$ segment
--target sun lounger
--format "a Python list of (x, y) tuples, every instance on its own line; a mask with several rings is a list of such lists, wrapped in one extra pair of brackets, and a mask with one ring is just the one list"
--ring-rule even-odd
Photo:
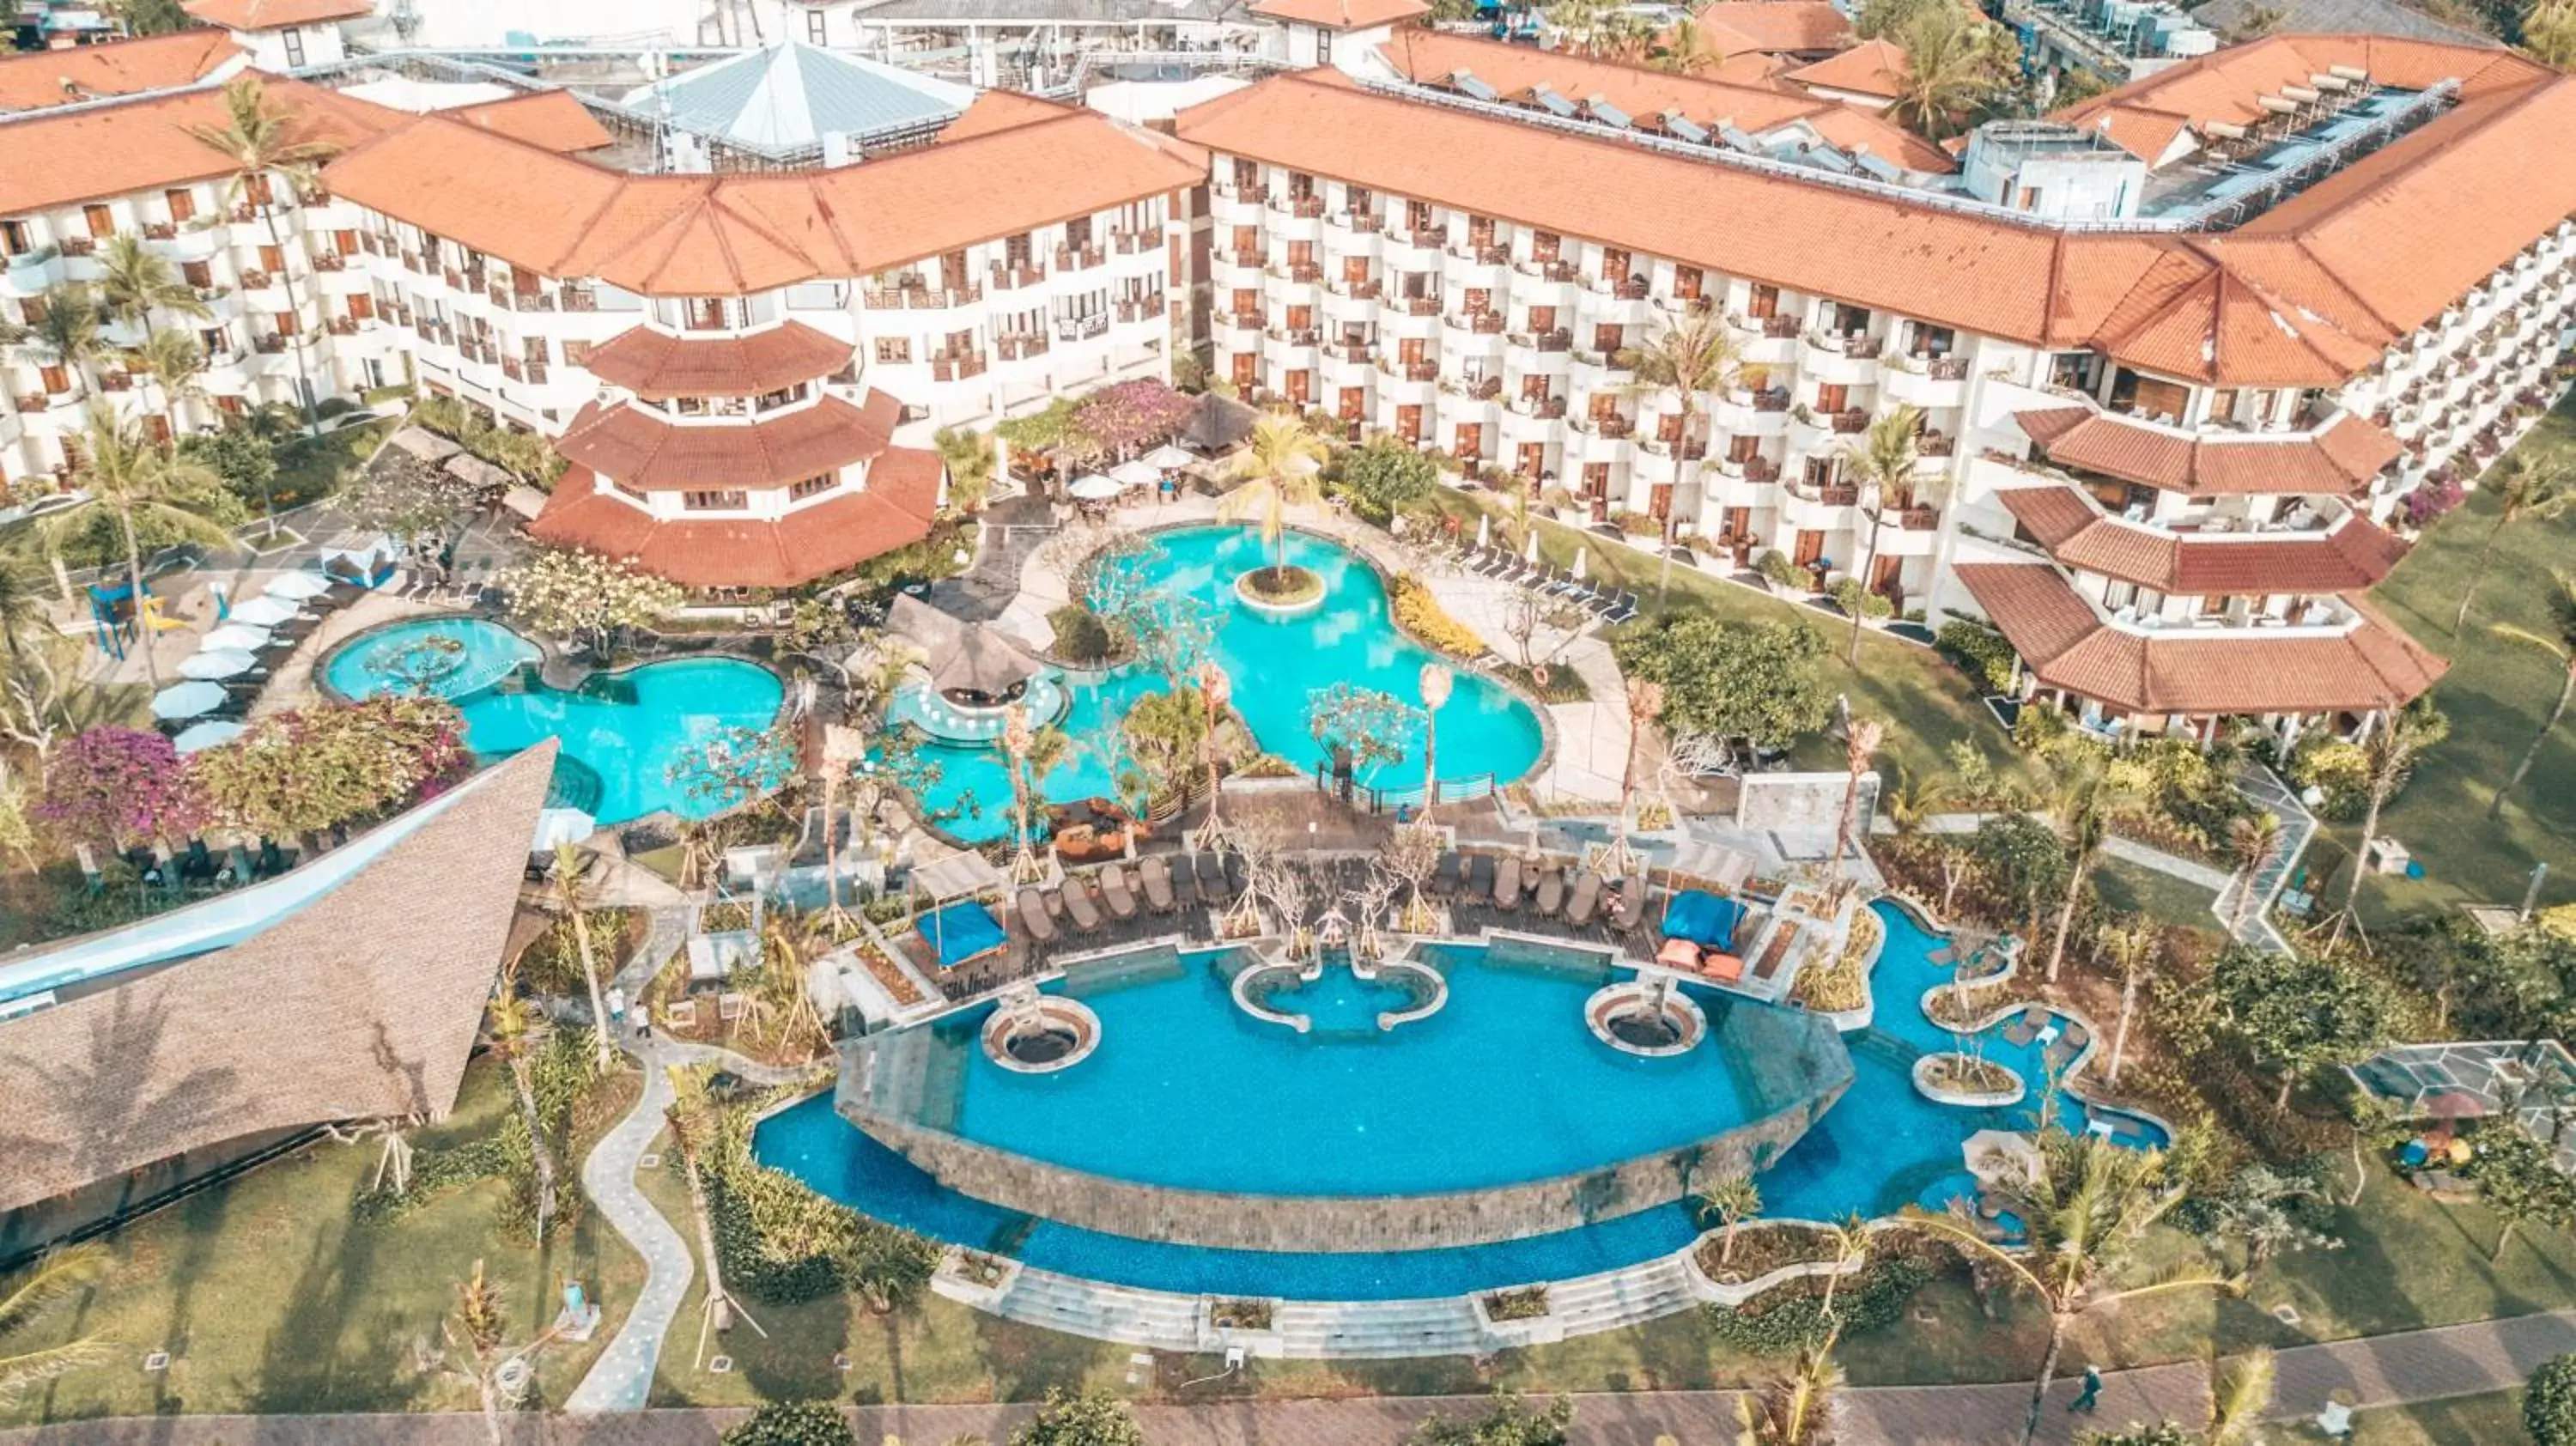
[(1631, 592), (1622, 592), (1615, 606), (1604, 616), (1604, 621), (1615, 624), (1625, 622), (1637, 616), (1639, 605), (1637, 594)]
[(1067, 878), (1061, 893), (1066, 912), (1076, 928), (1086, 933), (1096, 931), (1101, 925), (1101, 915), (1091, 898), (1088, 885), (1081, 878)]
[(1191, 867), (1201, 899), (1210, 906), (1221, 908), (1230, 902), (1231, 895), (1227, 889), (1220, 856), (1212, 852), (1200, 852), (1193, 856)]
[(1647, 904), (1648, 884), (1642, 879), (1631, 879), (1621, 886), (1618, 907), (1611, 921), (1613, 928), (1624, 932), (1636, 929), (1641, 925)]
[(1170, 873), (1167, 863), (1159, 856), (1150, 856), (1139, 862), (1139, 876), (1148, 907), (1157, 914), (1170, 914), (1176, 906)]
[(1495, 869), (1492, 857), (1484, 854), (1470, 854), (1465, 856), (1463, 896), (1471, 901), (1490, 896), (1493, 888)]
[(1196, 908), (1201, 902), (1195, 872), (1187, 860), (1183, 858), (1176, 868), (1167, 868), (1166, 872), (1168, 885), (1173, 895), (1176, 907), (1182, 909)]
[(1576, 926), (1589, 925), (1598, 911), (1601, 895), (1602, 881), (1596, 870), (1584, 869), (1576, 877), (1566, 911), (1566, 920)]
[(2001, 1031), (2006, 1041), (2019, 1047), (2026, 1047), (2036, 1040), (2049, 1019), (2048, 1012), (2041, 1006), (2031, 1005)]
[(1429, 893), (1435, 897), (1446, 898), (1456, 896), (1463, 882), (1464, 863), (1461, 855), (1454, 850), (1443, 853), (1427, 885)]
[(1520, 905), (1523, 887), (1520, 859), (1516, 856), (1505, 856), (1497, 864), (1494, 885), (1491, 896), (1496, 907), (1507, 912), (1516, 911)]
[(1049, 913), (1045, 897), (1039, 889), (1032, 886), (1020, 889), (1017, 898), (1017, 909), (1025, 931), (1030, 938), (1040, 943), (1051, 942), (1058, 936), (1055, 924)]
[(1138, 903), (1128, 883), (1123, 865), (1114, 862), (1100, 872), (1098, 879), (1107, 907), (1116, 918), (1122, 920), (1133, 919), (1138, 911)]
[(1565, 896), (1565, 875), (1562, 868), (1550, 866), (1541, 869), (1535, 895), (1535, 908), (1540, 917), (1554, 917), (1563, 904)]
[(1249, 888), (1247, 867), (1241, 854), (1228, 852), (1223, 859), (1223, 869), (1229, 899), (1238, 898)]

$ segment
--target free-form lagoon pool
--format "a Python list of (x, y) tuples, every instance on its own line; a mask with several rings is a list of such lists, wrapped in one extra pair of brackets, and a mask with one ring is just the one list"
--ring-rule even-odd
[[(1141, 577), (1148, 586), (1171, 588), (1216, 606), (1222, 620), (1212, 651), (1232, 681), (1232, 702), (1264, 749), (1310, 772), (1326, 757), (1308, 730), (1311, 695), (1338, 682), (1378, 690), (1418, 707), (1419, 669), (1437, 658), (1394, 627), (1384, 583), (1371, 565), (1331, 540), (1292, 531), (1285, 541), (1287, 561), (1318, 573), (1327, 590), (1320, 608), (1298, 617), (1277, 618), (1253, 610), (1234, 592), (1234, 580), (1270, 560), (1257, 532), (1242, 527), (1185, 527), (1150, 534)], [(1531, 706), (1495, 680), (1459, 667), (1452, 696), (1439, 715), (1438, 774), (1445, 784), (1491, 776), (1498, 785), (1518, 780), (1544, 751), (1544, 730)], [(923, 804), (948, 832), (975, 843), (1009, 833), (1011, 789), (1000, 752), (990, 747), (926, 744), (922, 754), (939, 766), (940, 780), (924, 792)], [(1158, 675), (1132, 667), (1105, 674), (1065, 674), (1067, 708), (1060, 725), (1080, 745), (1093, 745), (1117, 726), (1136, 698), (1164, 686)], [(1108, 759), (1097, 746), (1081, 746), (1041, 784), (1044, 796), (1055, 803), (1114, 795)], [(1423, 730), (1418, 721), (1404, 740), (1405, 759), (1364, 770), (1361, 779), (1398, 788), (1419, 786)]]
[(326, 659), (322, 675), (330, 687), (351, 698), (398, 692), (435, 694), (456, 703), (465, 720), (467, 745), (487, 759), (509, 756), (551, 736), (562, 742), (555, 783), (561, 801), (590, 813), (605, 826), (666, 808), (683, 817), (702, 817), (740, 800), (693, 796), (667, 776), (672, 761), (729, 728), (766, 728), (776, 717), (783, 695), (781, 680), (762, 666), (728, 657), (671, 660), (592, 678), (569, 692), (546, 687), (525, 667), (542, 657), (536, 645), (496, 622), (455, 615), (406, 621), (359, 634)]

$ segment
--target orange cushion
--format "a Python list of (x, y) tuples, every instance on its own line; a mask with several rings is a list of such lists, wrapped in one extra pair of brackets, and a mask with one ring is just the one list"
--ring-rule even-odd
[(1743, 976), (1744, 960), (1735, 954), (1711, 951), (1702, 957), (1702, 972), (1712, 978), (1728, 982), (1737, 981)]

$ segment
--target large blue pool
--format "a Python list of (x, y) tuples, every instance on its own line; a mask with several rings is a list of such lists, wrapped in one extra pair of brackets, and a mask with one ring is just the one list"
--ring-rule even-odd
[[(1435, 658), (1392, 625), (1385, 586), (1373, 567), (1333, 541), (1293, 531), (1286, 540), (1286, 558), (1321, 575), (1328, 591), (1320, 610), (1284, 620), (1253, 611), (1234, 593), (1234, 579), (1269, 562), (1255, 530), (1220, 526), (1176, 529), (1153, 534), (1143, 577), (1148, 585), (1176, 589), (1220, 607), (1223, 620), (1213, 651), (1233, 682), (1233, 701), (1263, 748), (1310, 772), (1325, 754), (1308, 730), (1309, 698), (1337, 682), (1379, 690), (1417, 706), (1420, 668)], [(1438, 773), (1445, 783), (1490, 776), (1499, 784), (1517, 780), (1538, 761), (1545, 744), (1535, 711), (1510, 690), (1486, 677), (1459, 670), (1451, 699), (1439, 715)], [(990, 747), (927, 745), (924, 754), (939, 765), (940, 778), (923, 800), (947, 830), (968, 841), (986, 841), (1009, 833), (1011, 792), (999, 751)], [(1163, 686), (1158, 676), (1131, 667), (1105, 675), (1066, 675), (1064, 729), (1080, 744), (1092, 744), (1116, 727), (1136, 698)], [(1056, 802), (1114, 795), (1108, 760), (1096, 746), (1084, 746), (1043, 782), (1042, 792)], [(1405, 759), (1370, 770), (1369, 780), (1400, 787), (1419, 783), (1422, 740), (1419, 726), (1405, 741)]]
[(541, 657), (536, 645), (496, 622), (454, 615), (398, 623), (358, 635), (326, 659), (324, 680), (350, 698), (393, 692), (430, 692), (455, 702), (466, 720), (468, 745), (482, 757), (508, 756), (552, 736), (562, 742), (556, 780), (563, 798), (608, 825), (664, 809), (685, 817), (701, 817), (741, 800), (693, 795), (668, 776), (672, 761), (730, 727), (765, 728), (775, 719), (784, 693), (778, 677), (756, 664), (728, 658), (671, 660), (594, 678), (572, 691), (550, 689), (520, 669)]
[[(1577, 1017), (1565, 1033), (1568, 992), (1544, 972), (1496, 966), (1455, 945), (1442, 955), (1455, 984), (1446, 1008), (1376, 1044), (1322, 1042), (1303, 1046), (1238, 1016), (1217, 1021), (1194, 976), (1084, 994), (1105, 1025), (1099, 1053), (1060, 1075), (1013, 1079), (1024, 1095), (965, 1074), (955, 1097), (963, 1131), (1064, 1165), (1171, 1183), (1224, 1182), (1261, 1193), (1338, 1193), (1461, 1186), (1562, 1173), (1569, 1163), (1626, 1155), (1743, 1111), (1748, 1070), (1763, 1067), (1757, 1050), (1726, 1060), (1727, 1034), (1678, 1061), (1633, 1060), (1591, 1040)], [(1135, 1239), (1034, 1219), (952, 1191), (841, 1119), (824, 1095), (763, 1122), (754, 1141), (759, 1159), (864, 1212), (946, 1241), (1007, 1253), (1040, 1268), (1135, 1286), (1184, 1292), (1359, 1300), (1445, 1295), (1592, 1273), (1671, 1253), (1697, 1234), (1683, 1206), (1658, 1207), (1576, 1230), (1493, 1245), (1392, 1253), (1303, 1254), (1214, 1249)], [(1838, 1104), (1759, 1179), (1767, 1217), (1817, 1219), (1886, 1215), (1914, 1202), (1936, 1207), (1965, 1186), (1962, 1145), (1981, 1128), (2030, 1129), (2036, 1103), (1993, 1112), (1933, 1104), (1912, 1090), (1909, 1068), (1919, 1053), (1955, 1047), (1952, 1036), (1922, 1016), (1920, 997), (1951, 974), (1929, 957), (1944, 943), (1898, 909), (1876, 906), (1888, 938), (1873, 979), (1878, 1024), (1846, 1038), (1854, 1078)], [(2015, 1047), (1990, 1030), (1985, 1053), (2045, 1088), (2038, 1045)], [(2060, 1093), (2055, 1120), (2080, 1130), (2090, 1117), (2082, 1102)], [(1204, 1026), (1197, 1041), (1153, 1034), (1191, 1015)], [(1122, 1033), (1142, 1031), (1130, 1053), (1113, 1053)], [(1465, 1044), (1433, 1040), (1444, 1021)]]

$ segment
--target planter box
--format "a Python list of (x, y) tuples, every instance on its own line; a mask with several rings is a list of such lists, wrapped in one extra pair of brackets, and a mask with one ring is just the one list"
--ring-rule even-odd
[(2009, 1090), (1965, 1091), (1936, 1087), (1928, 1081), (1932, 1068), (1938, 1061), (1959, 1057), (1953, 1051), (1925, 1055), (1915, 1061), (1911, 1071), (1913, 1084), (1917, 1092), (1936, 1103), (1972, 1108), (2003, 1108), (2022, 1102), (2027, 1092), (2027, 1082), (2016, 1076)]

